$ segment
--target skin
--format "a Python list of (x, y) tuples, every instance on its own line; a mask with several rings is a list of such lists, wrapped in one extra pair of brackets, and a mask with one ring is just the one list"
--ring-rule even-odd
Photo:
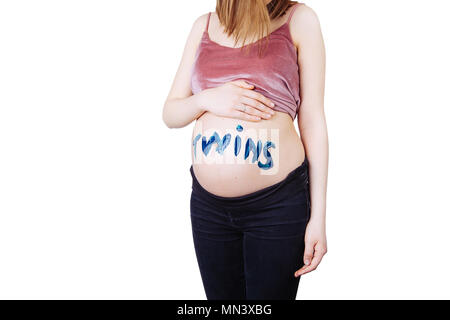
[[(309, 6), (303, 5), (296, 9), (290, 22), (290, 32), (298, 53), (298, 62), (300, 69), (300, 89), (302, 100), (297, 122), (302, 142), (310, 164), (309, 169), (311, 204), (311, 217), (307, 226), (305, 237), (304, 266), (295, 272), (294, 277), (306, 274), (316, 269), (327, 252), (326, 227), (326, 196), (328, 173), (328, 136), (324, 110), (325, 64), (325, 48), (319, 21), (315, 12)], [(192, 94), (190, 86), (190, 70), (206, 23), (207, 13), (196, 19), (190, 31), (176, 75), (163, 109), (163, 120), (169, 128), (180, 128), (186, 126), (207, 112), (220, 116), (255, 122), (263, 121), (271, 118), (274, 114), (271, 100), (256, 92), (252, 91), (252, 86), (242, 80), (226, 83), (221, 86), (204, 90), (196, 95)], [(269, 29), (275, 30), (279, 24)], [(242, 111), (245, 104), (246, 112)]]

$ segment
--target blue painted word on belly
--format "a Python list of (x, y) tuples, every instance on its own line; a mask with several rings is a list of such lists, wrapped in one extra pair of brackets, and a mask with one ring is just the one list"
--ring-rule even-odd
[[(267, 170), (273, 167), (273, 160), (270, 152), (269, 151), (270, 148), (276, 148), (275, 144), (269, 140), (263, 144), (261, 140), (259, 140), (255, 143), (252, 138), (248, 138), (245, 144), (244, 155), (245, 160), (249, 157), (251, 152), (253, 154), (251, 162), (253, 163), (257, 162), (259, 168)], [(193, 147), (194, 157), (196, 158), (197, 149), (196, 147), (199, 140), (201, 140), (202, 151), (206, 157), (210, 152), (213, 145), (217, 145), (216, 150), (217, 154), (223, 155), (226, 148), (230, 145), (231, 139), (231, 133), (226, 133), (222, 139), (216, 131), (213, 135), (208, 138), (199, 134), (193, 139)], [(242, 139), (237, 133), (234, 142), (234, 154), (237, 158), (241, 150), (241, 145)], [(235, 128), (239, 132), (243, 132), (243, 127), (239, 125)], [(260, 158), (261, 152), (265, 159), (265, 163), (257, 160)]]

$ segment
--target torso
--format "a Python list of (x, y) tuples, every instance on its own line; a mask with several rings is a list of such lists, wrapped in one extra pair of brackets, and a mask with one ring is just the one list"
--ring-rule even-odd
[[(208, 191), (219, 196), (232, 197), (244, 195), (274, 184), (284, 179), (292, 170), (301, 165), (305, 157), (304, 149), (300, 138), (289, 115), (282, 112), (277, 112), (271, 119), (258, 122), (247, 122), (241, 120), (219, 117), (207, 112), (197, 120), (193, 130), (192, 142), (200, 134), (201, 138), (196, 140), (196, 147), (192, 144), (192, 157), (194, 173), (200, 184)], [(210, 150), (202, 148), (202, 140), (205, 135), (206, 146), (216, 131), (221, 141), (226, 143), (225, 135), (230, 134), (229, 144), (224, 149), (223, 154), (217, 153), (218, 144), (214, 144)], [(257, 147), (259, 140), (261, 148), (259, 156), (254, 163), (254, 150), (249, 142), (249, 155), (244, 161), (247, 141), (249, 137)], [(268, 150), (270, 157), (264, 155), (264, 146), (268, 146), (267, 141), (273, 142)], [(236, 136), (240, 137), (240, 149), (236, 157)], [(244, 129), (240, 132), (236, 129), (239, 125)], [(272, 162), (271, 168), (269, 158)]]
[[(216, 195), (226, 197), (235, 197), (251, 193), (269, 186), (281, 181), (293, 170), (302, 164), (305, 158), (304, 148), (300, 138), (294, 126), (292, 115), (280, 110), (269, 120), (262, 120), (258, 122), (250, 122), (230, 118), (220, 117), (208, 112), (204, 113), (196, 122), (193, 130), (191, 150), (194, 174), (203, 188)], [(281, 35), (277, 35), (279, 41), (291, 41), (291, 39), (284, 40)], [(282, 45), (278, 45), (279, 50), (284, 50)], [(212, 137), (219, 138), (215, 143)], [(249, 156), (244, 160), (247, 150)], [(281, 33), (286, 31), (280, 28)], [(199, 85), (196, 89), (201, 90)], [(264, 93), (263, 87), (260, 92)]]

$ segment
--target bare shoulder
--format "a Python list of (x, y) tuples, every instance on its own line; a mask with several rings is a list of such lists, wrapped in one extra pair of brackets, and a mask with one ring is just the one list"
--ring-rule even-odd
[(197, 17), (194, 21), (191, 28), (191, 36), (194, 38), (200, 38), (202, 34), (206, 27), (208, 16), (208, 12)]
[(206, 26), (208, 16), (208, 12), (197, 17), (193, 22), (189, 33), (185, 43), (185, 51), (186, 55), (190, 56), (194, 56), (195, 53), (201, 41), (202, 36)]
[(318, 16), (314, 10), (306, 4), (302, 4), (296, 8), (296, 9), (293, 13), (292, 18), (290, 24), (290, 28), (292, 37), (296, 45), (302, 42), (305, 37), (313, 37), (321, 35), (321, 31), (320, 22)]
[(317, 14), (312, 8), (305, 4), (300, 4), (293, 13), (291, 21), (291, 24), (295, 26), (312, 27), (316, 27), (320, 26), (320, 24), (319, 19)]

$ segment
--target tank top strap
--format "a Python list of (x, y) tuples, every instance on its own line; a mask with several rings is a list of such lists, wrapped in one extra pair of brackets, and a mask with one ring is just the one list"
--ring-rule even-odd
[(208, 29), (210, 20), (211, 12), (208, 13), (207, 21), (205, 29), (206, 32), (208, 32)]
[(289, 24), (293, 14), (296, 9), (299, 5), (303, 4), (304, 3), (297, 2), (297, 3), (293, 5), (290, 11), (288, 19), (286, 23)]

